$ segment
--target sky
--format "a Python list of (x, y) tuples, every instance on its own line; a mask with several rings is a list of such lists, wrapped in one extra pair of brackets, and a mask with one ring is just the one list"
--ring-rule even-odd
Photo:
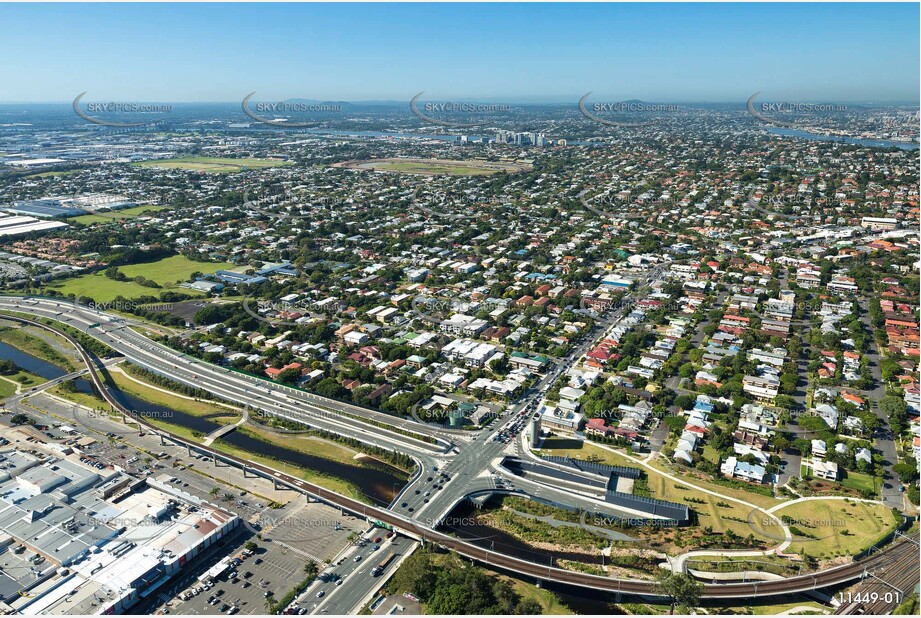
[(0, 38), (4, 49), (0, 69), (0, 102), (65, 102), (86, 91), (86, 101), (236, 102), (255, 90), (259, 100), (311, 99), (353, 101), (380, 99), (406, 101), (422, 90), (426, 100), (571, 101), (591, 91), (593, 99), (687, 102), (742, 102), (759, 90), (761, 99), (778, 101), (919, 102), (919, 7), (918, 3), (760, 4), (272, 4), (0, 4)]

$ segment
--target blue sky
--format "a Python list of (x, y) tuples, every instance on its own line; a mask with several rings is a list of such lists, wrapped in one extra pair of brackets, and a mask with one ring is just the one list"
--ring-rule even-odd
[(407, 99), (424, 90), (428, 99), (484, 99), (518, 101), (535, 97), (568, 102), (592, 90), (593, 99), (702, 102), (743, 101), (758, 90), (766, 100), (917, 102), (919, 90), (919, 4), (833, 4), (389, 4), (0, 4), (0, 37), (4, 50), (0, 71), (0, 101), (67, 101), (88, 90), (87, 100), (146, 101), (236, 101), (255, 90), (259, 100), (298, 98), (332, 100)]

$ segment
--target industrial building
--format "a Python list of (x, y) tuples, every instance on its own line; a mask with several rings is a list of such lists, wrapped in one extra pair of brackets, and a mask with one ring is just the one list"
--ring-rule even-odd
[(112, 469), (97, 469), (70, 458), (44, 458), (20, 451), (0, 451), (0, 545), (0, 611), (28, 614), (99, 614), (122, 613), (158, 589), (194, 557), (230, 532), (240, 523), (236, 516), (179, 490), (164, 480), (136, 478)]
[(5, 216), (0, 213), (0, 237), (9, 237), (22, 235), (36, 232), (69, 227), (65, 223), (57, 221), (41, 221), (33, 217), (27, 216)]

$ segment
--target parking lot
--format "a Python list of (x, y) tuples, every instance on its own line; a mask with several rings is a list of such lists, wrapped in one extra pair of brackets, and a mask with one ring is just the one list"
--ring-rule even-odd
[(320, 563), (326, 560), (332, 560), (350, 544), (350, 536), (356, 536), (369, 528), (367, 522), (322, 503), (310, 502), (306, 496), (299, 495), (283, 509), (270, 509), (262, 511), (253, 523), (253, 527), (260, 535), (265, 546), (273, 550), (294, 552)]
[[(274, 489), (271, 481), (260, 477), (244, 477), (240, 470), (226, 465), (216, 465), (209, 459), (188, 454), (185, 448), (160, 443), (157, 437), (132, 433), (107, 436), (103, 433), (69, 434), (53, 426), (72, 419), (74, 406), (41, 394), (32, 397), (32, 405), (47, 412), (29, 408), (29, 415), (49, 429), (11, 428), (3, 432), (17, 448), (28, 448), (29, 442), (44, 452), (51, 452), (36, 440), (50, 444), (71, 442), (81, 452), (69, 456), (93, 467), (115, 465), (136, 476), (158, 478), (174, 485), (179, 489), (237, 514), (244, 522), (233, 535), (196, 558), (172, 580), (132, 610), (142, 614), (175, 613), (195, 615), (213, 615), (224, 613), (256, 614), (267, 613), (267, 597), (281, 598), (302, 581), (304, 565), (313, 560), (322, 568), (324, 560), (334, 560), (352, 545), (349, 538), (369, 529), (369, 524), (362, 519), (343, 514), (340, 509), (316, 502), (295, 491)], [(228, 574), (216, 578), (208, 590), (199, 578), (226, 556), (242, 558), (235, 576)], [(249, 540), (258, 545), (253, 555), (243, 557), (244, 547)], [(113, 422), (116, 429), (125, 427)]]
[[(269, 598), (279, 599), (290, 591), (303, 577), (303, 567), (310, 559), (300, 553), (280, 548), (267, 549), (264, 544), (244, 533), (230, 555), (235, 556), (239, 563), (231, 565), (227, 572), (211, 580), (201, 580), (197, 577), (184, 582), (182, 587), (170, 590), (175, 597), (172, 602), (167, 604), (168, 612), (191, 615), (213, 615), (231, 612), (232, 608), (242, 614), (267, 614)], [(246, 555), (245, 542), (247, 538), (256, 542), (258, 548), (250, 555)], [(202, 568), (199, 575), (207, 572), (208, 568)]]

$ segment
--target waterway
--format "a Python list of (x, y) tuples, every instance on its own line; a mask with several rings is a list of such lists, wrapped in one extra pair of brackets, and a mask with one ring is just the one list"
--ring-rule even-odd
[(552, 551), (534, 548), (500, 529), (488, 525), (477, 515), (481, 512), (469, 502), (462, 502), (443, 521), (458, 524), (451, 526), (443, 526), (444, 531), (484, 548), (493, 550), (539, 564), (556, 565), (556, 561), (560, 559), (582, 562), (588, 564), (597, 564), (600, 568), (602, 559), (600, 555), (577, 551)]
[[(5, 343), (0, 342), (0, 359), (11, 360), (20, 368), (28, 372), (48, 380), (58, 379), (69, 372), (54, 364), (22, 351)], [(88, 380), (80, 378), (75, 381), (79, 391), (88, 394), (92, 394), (92, 387)]]
[(376, 461), (362, 465), (352, 465), (299, 452), (289, 448), (269, 443), (242, 432), (234, 431), (220, 439), (227, 444), (243, 450), (279, 460), (285, 463), (345, 480), (353, 484), (376, 505), (388, 505), (407, 482), (405, 473), (389, 465)]
[[(565, 559), (600, 565), (601, 556), (578, 552), (551, 552), (533, 548), (501, 530), (477, 522), (481, 521), (477, 516), (480, 512), (471, 503), (460, 503), (444, 520), (460, 524), (450, 527), (442, 525), (440, 529), (479, 546), (536, 563), (557, 566), (557, 559)], [(614, 606), (614, 595), (598, 590), (593, 591), (562, 584), (545, 581), (541, 584), (557, 594), (565, 605), (579, 614), (610, 615), (625, 614)], [(511, 574), (515, 577), (521, 579), (521, 575)]]
[(848, 144), (876, 147), (893, 147), (905, 150), (911, 150), (920, 148), (917, 143), (912, 143), (889, 140), (845, 137), (833, 135), (828, 135), (813, 133), (797, 129), (791, 129), (775, 127), (771, 127), (766, 129), (771, 134), (788, 137), (800, 137), (820, 141), (830, 141)]
[[(406, 475), (402, 471), (381, 462), (351, 465), (305, 454), (256, 439), (235, 431), (222, 438), (226, 443), (254, 454), (273, 458), (292, 465), (309, 469), (351, 482), (375, 504), (389, 504), (406, 482)], [(110, 386), (109, 391), (120, 404), (142, 416), (149, 417), (207, 435), (223, 425), (208, 418), (189, 414), (158, 403), (150, 402)], [(12, 360), (20, 368), (48, 380), (59, 378), (68, 373), (65, 369), (17, 349), (0, 341), (0, 358)], [(78, 391), (88, 394), (93, 394), (93, 386), (87, 379), (79, 378), (75, 381)]]

